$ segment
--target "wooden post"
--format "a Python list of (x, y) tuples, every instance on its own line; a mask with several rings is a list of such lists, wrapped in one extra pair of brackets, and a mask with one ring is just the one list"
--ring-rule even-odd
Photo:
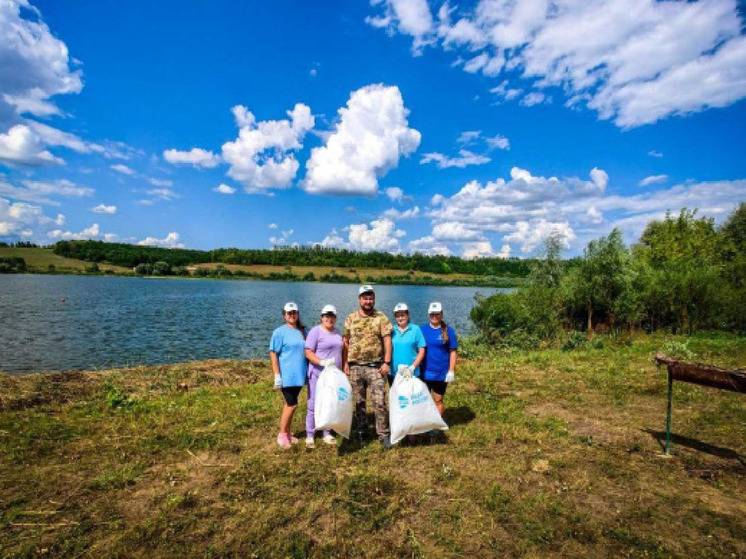
[(670, 454), (671, 429), (672, 413), (672, 398), (673, 380), (672, 376), (669, 371), (667, 375), (668, 379), (668, 391), (667, 408), (666, 425), (665, 429), (666, 433), (665, 448), (664, 452), (666, 456)]

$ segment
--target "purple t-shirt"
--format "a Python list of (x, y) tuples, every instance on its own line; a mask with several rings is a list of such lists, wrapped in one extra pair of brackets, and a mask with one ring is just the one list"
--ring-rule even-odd
[[(320, 325), (316, 325), (311, 329), (306, 338), (305, 344), (305, 348), (314, 352), (320, 360), (329, 359), (334, 359), (335, 363), (338, 368), (342, 368), (342, 357), (343, 339), (339, 332), (335, 329), (330, 332)], [(313, 374), (319, 374), (322, 368), (313, 364), (309, 361), (308, 368), (308, 373), (309, 377)]]

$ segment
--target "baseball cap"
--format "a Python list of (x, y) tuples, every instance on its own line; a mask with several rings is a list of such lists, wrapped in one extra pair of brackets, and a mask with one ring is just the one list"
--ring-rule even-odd
[(437, 302), (431, 302), (428, 309), (428, 314), (437, 313), (441, 313), (443, 309), (442, 310), (442, 305), (441, 303), (436, 301)]
[(296, 303), (294, 302), (288, 302), (284, 305), (283, 310), (285, 312), (298, 311), (298, 307)]
[(337, 311), (335, 306), (330, 304), (327, 304), (322, 308), (321, 313), (322, 317), (324, 315), (331, 314), (335, 316), (337, 315)]
[(359, 291), (358, 289), (358, 294), (361, 295), (365, 293), (374, 293), (374, 289), (372, 285), (365, 284), (365, 285), (360, 286)]
[(394, 308), (393, 311), (395, 313), (402, 311), (409, 311), (408, 306), (404, 303), (397, 303)]

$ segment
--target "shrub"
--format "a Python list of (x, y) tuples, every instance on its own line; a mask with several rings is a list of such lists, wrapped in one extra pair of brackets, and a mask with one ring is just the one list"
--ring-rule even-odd
[(25, 260), (21, 257), (17, 257), (13, 256), (11, 257), (0, 257), (0, 273), (22, 273), (27, 270), (27, 266)]

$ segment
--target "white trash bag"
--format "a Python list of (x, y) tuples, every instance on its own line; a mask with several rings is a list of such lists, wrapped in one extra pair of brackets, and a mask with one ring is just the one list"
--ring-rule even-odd
[(352, 388), (346, 375), (333, 364), (326, 364), (319, 376), (316, 386), (314, 415), (316, 430), (331, 429), (345, 438), (349, 438), (350, 434), (353, 412)]
[(401, 365), (389, 392), (390, 436), (392, 445), (396, 443), (407, 435), (413, 435), (435, 430), (448, 430), (448, 427), (440, 415), (425, 383), (416, 377), (411, 376), (411, 370)]

